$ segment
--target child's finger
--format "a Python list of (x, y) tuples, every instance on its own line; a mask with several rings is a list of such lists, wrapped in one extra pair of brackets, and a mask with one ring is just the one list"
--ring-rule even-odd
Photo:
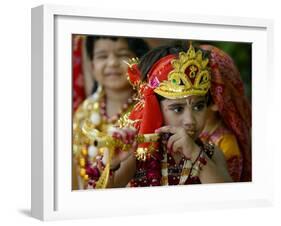
[(182, 139), (178, 139), (178, 140), (174, 142), (173, 147), (173, 151), (175, 152), (179, 152), (185, 156), (185, 157), (189, 159), (190, 157), (191, 159), (191, 154), (190, 150), (186, 150), (188, 151), (186, 153), (182, 153), (185, 151), (183, 151), (185, 147), (184, 148), (184, 143)]
[(127, 136), (126, 137), (129, 144), (132, 144), (134, 142), (136, 135), (137, 131), (135, 129), (127, 128), (126, 130)]
[(132, 150), (135, 151), (137, 149), (138, 145), (138, 144), (135, 140), (132, 145)]
[(136, 135), (136, 131), (135, 129), (127, 128), (123, 128), (123, 129), (119, 131), (121, 131), (122, 139), (123, 143), (127, 144), (131, 144), (133, 142)]
[(175, 134), (177, 132), (178, 128), (179, 127), (171, 126), (165, 126), (161, 127), (155, 130), (155, 133), (170, 133)]
[(134, 141), (137, 134), (137, 130), (131, 128), (127, 128), (117, 129), (115, 127), (115, 130), (112, 135), (113, 138), (121, 140), (124, 144), (132, 144)]
[(116, 139), (118, 139), (122, 141), (124, 144), (126, 140), (126, 135), (125, 131), (123, 131), (120, 129), (119, 129), (115, 131), (112, 136)]
[(114, 133), (113, 131), (112, 137), (116, 139), (121, 139), (121, 134), (119, 132), (115, 131)]
[(179, 138), (177, 134), (172, 135), (168, 140), (167, 145), (167, 147), (168, 151), (172, 151), (174, 142), (178, 140)]

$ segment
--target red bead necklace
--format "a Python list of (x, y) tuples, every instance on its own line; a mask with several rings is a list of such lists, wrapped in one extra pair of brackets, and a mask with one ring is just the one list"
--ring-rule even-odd
[(100, 112), (103, 120), (107, 122), (108, 123), (115, 123), (121, 116), (129, 107), (132, 104), (133, 100), (132, 98), (128, 98), (128, 100), (122, 106), (118, 113), (114, 115), (111, 117), (108, 116), (106, 106), (106, 97), (105, 95), (101, 98), (100, 107)]

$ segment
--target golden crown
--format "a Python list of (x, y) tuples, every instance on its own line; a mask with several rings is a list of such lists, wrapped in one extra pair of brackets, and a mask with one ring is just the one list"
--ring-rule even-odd
[(173, 70), (169, 72), (168, 76), (168, 80), (161, 82), (158, 87), (154, 89), (154, 92), (164, 97), (169, 99), (173, 99), (184, 98), (191, 95), (205, 95), (208, 91), (211, 84), (209, 71), (207, 66), (209, 61), (208, 59), (202, 59), (202, 50), (195, 51), (194, 47), (191, 44), (187, 52), (180, 52), (178, 58), (171, 61), (172, 66)]

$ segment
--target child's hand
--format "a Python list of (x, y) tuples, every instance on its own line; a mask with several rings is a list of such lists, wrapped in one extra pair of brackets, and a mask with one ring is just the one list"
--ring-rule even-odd
[(168, 139), (167, 146), (167, 151), (169, 152), (180, 153), (185, 156), (185, 158), (193, 160), (196, 158), (200, 151), (200, 149), (196, 143), (195, 143), (190, 134), (182, 127), (168, 126), (164, 126), (154, 131), (157, 133), (170, 133), (173, 135)]
[(135, 137), (136, 139), (137, 134), (137, 130), (136, 130), (132, 128), (115, 128), (112, 134), (112, 138), (113, 137), (120, 140), (125, 144), (131, 145), (131, 147), (130, 149), (125, 151), (119, 150), (115, 150), (115, 156), (113, 156), (113, 158), (111, 162), (111, 168), (115, 168), (117, 166), (122, 162), (126, 160), (128, 157), (132, 155), (137, 148), (137, 143)]

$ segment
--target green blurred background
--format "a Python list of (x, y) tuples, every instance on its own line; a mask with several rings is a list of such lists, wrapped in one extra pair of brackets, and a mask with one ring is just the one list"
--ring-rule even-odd
[(252, 83), (252, 44), (250, 43), (234, 42), (208, 41), (200, 41), (197, 43), (202, 44), (210, 44), (215, 46), (223, 50), (230, 55), (233, 59), (240, 72), (242, 80), (243, 80), (245, 91), (245, 93), (251, 103)]

